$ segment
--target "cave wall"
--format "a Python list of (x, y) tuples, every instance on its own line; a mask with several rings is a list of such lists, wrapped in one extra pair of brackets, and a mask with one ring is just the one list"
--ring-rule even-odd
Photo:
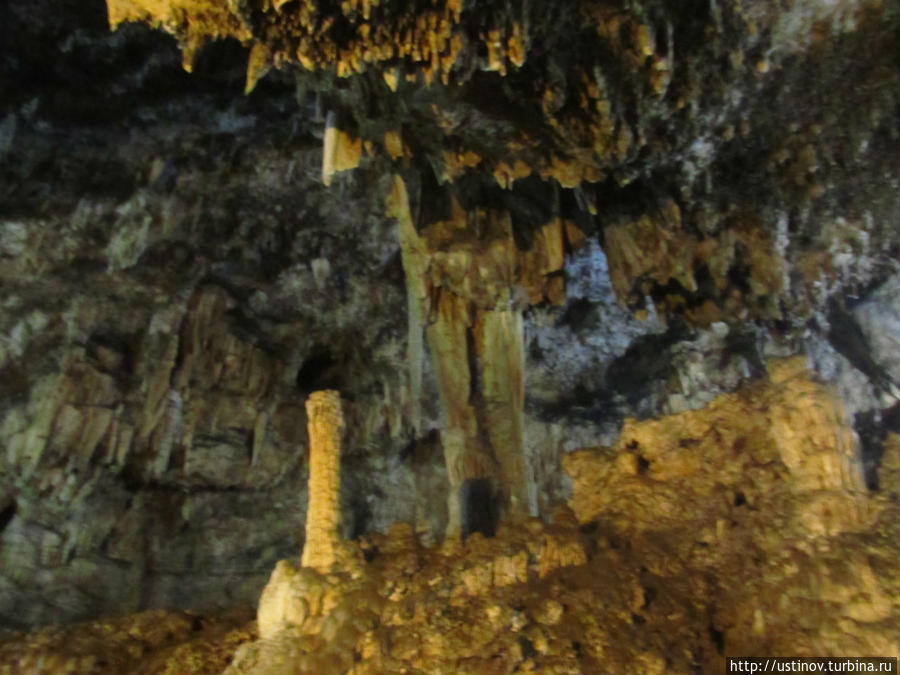
[[(561, 10), (479, 9), (439, 3), (460, 36), (509, 30), (502, 50), (468, 38), (432, 71), (406, 52), (395, 70), (377, 60), (343, 73), (342, 58), (310, 50), (309, 63), (295, 69), (270, 46), (281, 25), (261, 3), (247, 33), (221, 29), (206, 46), (210, 23), (167, 24), (179, 41), (137, 23), (109, 31), (104, 3), (10, 1), (1, 11), (5, 42), (0, 119), (0, 537), (0, 624), (21, 626), (162, 606), (198, 608), (255, 601), (273, 563), (302, 548), (308, 466), (304, 399), (314, 389), (338, 388), (345, 402), (342, 508), (345, 537), (386, 530), (397, 520), (410, 521), (427, 540), (440, 539), (449, 521), (439, 376), (430, 344), (415, 329), (435, 318), (415, 303), (399, 219), (389, 203), (395, 173), (410, 187), (411, 227), (422, 236), (458, 208), (508, 214), (520, 276), (503, 290), (522, 314), (524, 456), (534, 479), (534, 508), (543, 516), (570, 491), (559, 461), (577, 447), (616, 443), (625, 417), (646, 418), (693, 409), (760, 376), (767, 358), (801, 353), (839, 393), (860, 437), (857, 461), (874, 490), (886, 432), (896, 426), (898, 147), (898, 13), (881, 2), (794, 2), (775, 8), (699, 3), (683, 15), (659, 3), (575, 3)], [(530, 256), (541, 228), (557, 220), (565, 235), (563, 267), (543, 270)], [(414, 9), (379, 7), (382, 24), (395, 28)], [(533, 31), (520, 48), (516, 24)], [(339, 39), (326, 29), (316, 50)]]

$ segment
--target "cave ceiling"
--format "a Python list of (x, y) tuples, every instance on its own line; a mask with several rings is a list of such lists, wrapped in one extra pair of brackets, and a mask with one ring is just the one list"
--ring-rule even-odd
[(450, 219), (451, 206), (509, 211), (518, 243), (525, 246), (535, 228), (558, 216), (591, 233), (599, 227), (606, 240), (613, 282), (621, 300), (638, 309), (649, 295), (659, 304), (703, 323), (740, 313), (771, 319), (813, 314), (819, 288), (848, 281), (860, 291), (867, 279), (840, 279), (834, 237), (852, 240), (859, 226), (882, 274), (897, 248), (890, 228), (879, 224), (894, 206), (895, 193), (882, 181), (894, 170), (896, 135), (896, 10), (882, 2), (789, 2), (786, 7), (744, 2), (461, 2), (175, 2), (108, 0), (110, 25), (141, 20), (175, 35), (187, 71), (210, 41), (234, 39), (247, 48), (246, 93), (272, 70), (292, 76), (300, 100), (311, 95), (326, 128), (322, 179), (365, 162), (408, 177), (418, 227)]

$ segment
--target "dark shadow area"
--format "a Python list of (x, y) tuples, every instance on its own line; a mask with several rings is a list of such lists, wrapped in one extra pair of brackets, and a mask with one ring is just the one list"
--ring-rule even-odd
[(0, 533), (2, 533), (16, 515), (18, 506), (15, 499), (10, 499), (8, 504), (5, 505), (0, 511)]
[(352, 514), (353, 522), (350, 534), (351, 540), (357, 540), (371, 530), (372, 519), (373, 515), (369, 504), (366, 499), (365, 494), (355, 490), (350, 500), (350, 506)]
[(869, 378), (873, 385), (883, 391), (890, 391), (890, 377), (885, 371), (872, 357), (869, 342), (855, 318), (836, 298), (830, 298), (828, 302), (828, 312), (827, 316), (829, 327), (827, 338), (831, 345), (840, 353), (849, 360), (851, 364)]
[(886, 436), (886, 430), (884, 425), (879, 423), (877, 411), (867, 411), (854, 415), (854, 428), (860, 440), (860, 450), (863, 474), (866, 487), (871, 491), (876, 492), (880, 491), (880, 487), (878, 473), (885, 450), (884, 443)]
[(492, 537), (496, 534), (497, 516), (497, 504), (490, 479), (486, 478), (466, 479), (460, 487), (460, 499), (462, 534), (464, 539), (477, 532), (486, 537)]
[(324, 389), (340, 389), (338, 375), (336, 371), (337, 362), (330, 349), (324, 346), (316, 345), (299, 369), (296, 378), (297, 389), (302, 392), (311, 392)]
[(623, 355), (614, 361), (607, 370), (606, 378), (615, 392), (625, 398), (629, 405), (635, 405), (641, 400), (649, 396), (655, 383), (666, 380), (672, 367), (672, 346), (688, 337), (687, 329), (679, 325), (673, 325), (665, 334), (652, 334), (636, 338)]

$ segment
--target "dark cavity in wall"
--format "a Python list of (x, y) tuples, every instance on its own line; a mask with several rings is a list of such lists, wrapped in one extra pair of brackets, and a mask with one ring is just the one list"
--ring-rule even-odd
[(460, 495), (462, 535), (464, 539), (477, 531), (486, 537), (493, 537), (496, 531), (497, 517), (497, 504), (490, 479), (486, 478), (465, 479), (460, 488)]
[(628, 404), (633, 406), (643, 399), (649, 396), (655, 383), (667, 379), (672, 367), (672, 346), (689, 337), (689, 332), (682, 324), (674, 322), (672, 326), (666, 333), (659, 335), (654, 334), (638, 337), (625, 352), (610, 365), (605, 376), (614, 391), (625, 399)]
[(3, 532), (15, 516), (17, 512), (18, 505), (15, 499), (9, 499), (7, 503), (0, 501), (3, 506), (0, 509), (0, 532)]
[(356, 491), (350, 500), (350, 509), (352, 516), (352, 524), (349, 534), (349, 539), (356, 540), (366, 534), (371, 530), (372, 520), (372, 511), (364, 493)]
[(879, 492), (880, 487), (878, 474), (882, 459), (885, 450), (884, 445), (886, 434), (885, 426), (881, 424), (880, 414), (876, 411), (868, 411), (855, 414), (854, 423), (854, 428), (860, 440), (860, 449), (864, 480), (868, 490)]
[(332, 353), (327, 347), (316, 345), (299, 369), (296, 378), (297, 390), (308, 393), (324, 389), (339, 389), (337, 374), (335, 370), (337, 363)]

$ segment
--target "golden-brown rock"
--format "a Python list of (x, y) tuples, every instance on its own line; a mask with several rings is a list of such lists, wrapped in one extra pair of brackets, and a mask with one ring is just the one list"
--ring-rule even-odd
[(306, 536), (302, 558), (303, 566), (327, 572), (336, 560), (336, 549), (339, 538), (340, 504), (340, 455), (343, 420), (339, 392), (331, 390), (312, 393), (306, 403), (310, 446), (309, 459), (310, 472), (309, 485), (309, 502), (306, 525)]
[[(809, 378), (801, 359), (770, 362), (768, 377), (717, 399), (704, 409), (644, 422), (629, 421), (617, 447), (571, 453), (564, 462), (573, 479), (572, 509), (557, 508), (549, 525), (533, 518), (501, 525), (493, 539), (476, 534), (432, 548), (421, 545), (411, 524), (398, 524), (388, 534), (336, 545), (336, 562), (327, 573), (280, 562), (259, 604), (260, 641), (240, 645), (226, 673), (245, 674), (444, 672), (463, 673), (557, 672), (676, 673), (721, 672), (726, 656), (788, 654), (792, 655), (897, 654), (900, 616), (900, 575), (897, 570), (898, 503), (862, 492), (851, 460), (853, 439), (830, 390)], [(55, 672), (97, 668), (82, 652), (37, 637), (0, 647), (0, 668), (43, 654)], [(167, 638), (147, 638), (150, 653), (139, 672), (170, 672), (191, 663), (188, 654), (226, 654), (245, 638), (230, 632), (215, 647), (169, 649)], [(882, 466), (882, 486), (891, 490), (895, 448), (891, 437)], [(165, 634), (166, 620), (141, 623), (153, 635)], [(130, 649), (127, 639), (115, 654)]]
[(239, 645), (257, 637), (249, 607), (215, 615), (210, 615), (156, 610), (128, 616), (61, 627), (50, 627), (28, 635), (21, 635), (0, 641), (0, 672), (4, 675), (18, 675), (29, 673), (47, 675), (124, 675), (132, 673), (143, 675), (180, 675), (188, 672), (197, 675), (218, 675), (227, 666)]
[[(450, 485), (448, 534), (455, 534), (463, 527), (459, 492), (466, 479), (490, 479), (507, 516), (529, 514), (531, 473), (524, 456), (524, 334), (522, 312), (526, 303), (563, 298), (562, 286), (553, 283), (564, 264), (564, 222), (557, 218), (540, 229), (528, 250), (522, 251), (515, 245), (509, 213), (489, 210), (466, 213), (455, 194), (451, 193), (449, 217), (417, 231), (412, 219), (405, 183), (395, 176), (388, 200), (388, 214), (397, 219), (407, 285), (409, 313), (411, 390), (418, 391), (421, 384), (421, 335), (425, 316), (429, 317), (426, 330), (440, 388), (443, 419), (442, 442)], [(475, 400), (472, 396), (472, 381), (482, 382)], [(474, 232), (468, 227), (472, 220), (477, 222)], [(481, 364), (480, 372), (473, 370), (473, 363)]]

